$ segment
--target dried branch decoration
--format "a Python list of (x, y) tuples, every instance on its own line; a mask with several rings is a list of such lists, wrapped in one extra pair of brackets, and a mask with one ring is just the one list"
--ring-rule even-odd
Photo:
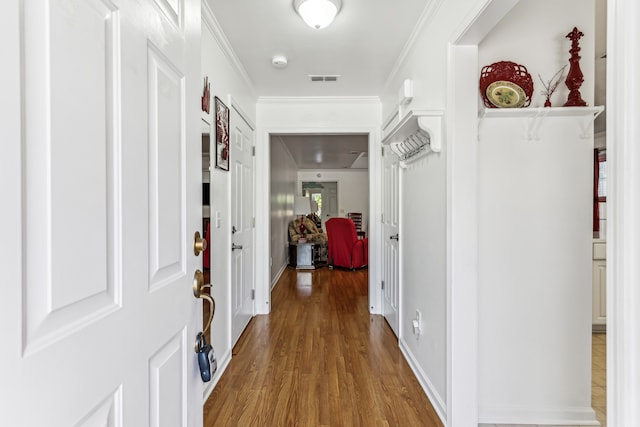
[(566, 69), (567, 65), (565, 65), (554, 74), (552, 78), (545, 83), (540, 74), (538, 74), (539, 78), (542, 83), (544, 90), (539, 93), (545, 96), (548, 101), (553, 93), (554, 93), (558, 86), (561, 81), (564, 74), (564, 70)]

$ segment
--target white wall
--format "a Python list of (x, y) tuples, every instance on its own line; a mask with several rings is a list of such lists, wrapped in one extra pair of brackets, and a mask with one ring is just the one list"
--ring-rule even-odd
[(540, 140), (527, 140), (523, 137), (529, 118), (487, 118), (482, 121), (478, 155), (478, 219), (479, 311), (478, 332), (479, 354), (479, 402), (480, 420), (487, 423), (550, 424), (580, 424), (596, 419), (591, 407), (591, 243), (592, 156), (593, 138), (579, 138), (580, 119), (569, 117), (546, 118), (540, 129)]
[[(211, 330), (212, 344), (219, 359), (220, 368), (214, 378), (207, 387), (207, 393), (212, 390), (231, 357), (231, 348), (230, 323), (231, 319), (230, 258), (231, 237), (230, 220), (231, 197), (230, 192), (231, 173), (212, 168), (211, 173), (211, 187), (210, 201), (212, 220), (218, 211), (220, 215), (220, 227), (216, 228), (212, 222), (211, 235), (211, 272), (212, 294), (216, 302), (216, 310)], [(242, 71), (237, 68), (230, 53), (226, 48), (225, 40), (221, 38), (215, 19), (204, 1), (202, 11), (203, 20), (202, 29), (202, 76), (208, 76), (211, 87), (211, 108), (209, 114), (202, 112), (202, 117), (212, 124), (214, 96), (218, 97), (229, 107), (231, 95), (234, 100), (249, 119), (255, 121), (255, 104), (256, 100), (249, 82), (242, 78)], [(234, 110), (230, 109), (232, 115), (229, 120), (234, 120)], [(211, 128), (211, 135), (215, 134), (214, 128)]]
[[(380, 104), (378, 97), (364, 97), (326, 98), (319, 97), (303, 98), (288, 98), (268, 97), (259, 99), (257, 106), (257, 123), (259, 132), (256, 148), (257, 194), (257, 212), (269, 210), (270, 142), (270, 134), (303, 133), (332, 133), (330, 132), (369, 134), (369, 151), (380, 150), (380, 129), (381, 125)], [(256, 219), (257, 253), (257, 270), (256, 307), (259, 313), (268, 313), (270, 309), (269, 263), (270, 251), (270, 223), (259, 215)], [(370, 159), (371, 184), (369, 236), (374, 243), (380, 232), (379, 220), (380, 204), (379, 194), (380, 184), (380, 158)], [(380, 281), (380, 250), (375, 244), (370, 246), (370, 265), (369, 270), (370, 292), (370, 309), (372, 313), (380, 313), (380, 289), (371, 285)]]
[[(583, 59), (581, 63), (585, 81), (581, 91), (588, 104), (593, 101), (593, 12), (590, 8), (591, 1), (536, 2), (528, 0), (510, 2), (500, 1), (488, 2), (459, 0), (431, 3), (431, 8), (422, 18), (425, 27), (415, 33), (413, 43), (402, 55), (388, 82), (383, 98), (383, 118), (395, 123), (409, 110), (444, 109), (448, 124), (449, 135), (445, 135), (445, 154), (447, 146), (463, 142), (450, 139), (461, 133), (449, 124), (455, 112), (446, 109), (451, 107), (448, 91), (455, 89), (455, 82), (447, 82), (454, 75), (448, 70), (447, 43), (454, 42), (468, 28), (474, 15), (478, 15), (484, 11), (497, 17), (501, 10), (513, 9), (486, 38), (484, 49), (480, 49), (477, 77), (482, 66), (500, 60), (512, 60), (528, 66), (534, 80), (534, 105), (540, 102), (537, 72), (548, 78), (568, 60), (569, 41), (563, 37), (576, 25), (586, 34), (581, 41)], [(447, 254), (448, 243), (459, 245), (461, 241), (453, 219), (446, 214), (442, 224), (455, 239), (448, 240), (447, 234), (427, 236), (428, 230), (415, 230), (423, 217), (440, 218), (443, 207), (439, 202), (436, 189), (451, 185), (451, 197), (457, 197), (459, 185), (446, 182), (461, 165), (455, 158), (446, 166), (452, 169), (445, 173), (427, 172), (426, 168), (433, 165), (416, 165), (416, 169), (403, 172), (401, 185), (403, 226), (401, 245), (403, 264), (402, 272), (403, 300), (401, 319), (405, 328), (417, 309), (430, 312), (433, 321), (429, 326), (433, 331), (446, 330), (447, 280), (452, 281), (450, 295), (458, 295), (456, 289), (462, 284), (453, 279), (432, 272), (443, 270), (448, 263), (455, 269), (464, 268), (463, 264), (445, 257), (431, 259), (442, 264), (423, 269), (419, 268), (424, 259), (412, 256), (419, 250), (422, 241), (430, 240), (432, 252)], [(447, 368), (447, 357), (441, 357), (439, 351), (429, 351), (422, 345), (411, 344), (412, 336), (405, 336), (401, 329), (401, 339), (407, 343), (408, 356), (416, 361), (414, 369), (427, 388), (432, 387), (440, 397), (450, 396), (443, 375)], [(404, 78), (413, 80), (415, 91), (413, 101), (408, 106), (398, 107), (398, 90)], [(434, 345), (445, 347), (447, 333), (433, 334)], [(450, 357), (454, 360), (460, 360), (461, 355), (453, 348)], [(415, 198), (416, 190), (433, 195)], [(422, 279), (429, 269), (434, 276), (429, 280)], [(475, 245), (475, 235), (468, 235), (469, 245)], [(492, 371), (480, 365), (479, 370), (487, 375)], [(469, 97), (470, 102), (476, 102), (477, 92)], [(433, 173), (433, 180), (426, 181), (426, 173)], [(500, 31), (501, 25), (511, 29), (506, 33)], [(457, 270), (452, 270), (451, 275), (461, 277)], [(459, 301), (448, 309), (455, 311)], [(471, 332), (470, 339), (476, 334)]]
[(422, 27), (418, 28), (409, 44), (399, 59), (386, 84), (386, 88), (382, 96), (383, 106), (382, 113), (383, 120), (387, 120), (391, 115), (398, 112), (398, 92), (402, 83), (406, 78), (412, 80), (414, 84), (414, 95), (412, 103), (402, 109), (402, 116), (409, 110), (432, 109), (441, 109), (446, 107), (447, 84), (447, 44), (451, 41), (452, 35), (459, 31), (459, 26), (465, 22), (469, 15), (474, 13), (476, 4), (481, 3), (475, 0), (440, 0), (429, 2), (427, 9), (421, 18)]
[(274, 136), (271, 140), (270, 153), (270, 166), (271, 170), (270, 179), (270, 247), (271, 259), (270, 282), (272, 288), (275, 284), (288, 263), (288, 225), (293, 216), (294, 197), (296, 193), (297, 166), (291, 155), (280, 138)]
[[(400, 225), (401, 265), (400, 343), (412, 367), (441, 418), (447, 419), (447, 232), (448, 223), (447, 212), (447, 163), (449, 136), (445, 133), (442, 153), (430, 155), (401, 172), (401, 221)], [(391, 127), (396, 123), (410, 110), (444, 110), (447, 120), (447, 46), (467, 17), (474, 15), (476, 2), (470, 0), (432, 1), (421, 19), (423, 26), (413, 37), (412, 44), (406, 49), (389, 79), (383, 98), (383, 117), (385, 121), (392, 118)], [(398, 109), (398, 90), (405, 79), (414, 80), (414, 97), (409, 105)], [(423, 318), (423, 335), (416, 339), (412, 332), (411, 324), (417, 310), (421, 311)], [(469, 408), (459, 407), (463, 411)], [(391, 117), (399, 112), (398, 117)]]
[[(523, 138), (531, 119), (486, 119), (481, 123), (478, 153), (478, 312), (479, 421), (487, 423), (552, 424), (580, 424), (595, 420), (591, 404), (591, 220), (593, 131), (587, 139), (579, 138), (589, 119), (563, 118), (546, 118), (540, 128), (540, 140), (528, 141)], [(585, 80), (580, 90), (583, 99), (592, 106), (594, 86), (594, 1), (537, 1), (523, 0), (479, 44), (479, 66), (502, 60), (511, 60), (525, 65), (534, 79), (534, 93), (531, 106), (543, 106), (539, 73), (546, 81), (563, 65), (568, 63), (570, 43), (565, 37), (576, 25), (585, 35), (580, 41), (582, 59), (580, 64)], [(563, 82), (551, 100), (553, 106), (563, 106), (569, 91)]]
[[(446, 154), (444, 149), (441, 153), (432, 153), (412, 164), (402, 172), (401, 183), (400, 239), (401, 251), (400, 259), (401, 281), (399, 324), (400, 324), (400, 344), (403, 349), (417, 364), (421, 371), (418, 375), (426, 385), (433, 404), (441, 413), (445, 413), (446, 389), (446, 229), (447, 224), (446, 211)], [(422, 313), (422, 333), (419, 337), (413, 334), (412, 322), (416, 315), (416, 309)]]
[(346, 217), (348, 212), (361, 212), (363, 216), (362, 229), (367, 232), (369, 223), (369, 177), (368, 170), (299, 170), (297, 176), (297, 194), (302, 194), (302, 182), (337, 182), (338, 192), (338, 215), (341, 217)]

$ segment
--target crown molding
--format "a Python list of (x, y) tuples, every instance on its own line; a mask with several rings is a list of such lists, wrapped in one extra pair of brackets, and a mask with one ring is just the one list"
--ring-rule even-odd
[(211, 32), (214, 38), (220, 47), (225, 56), (230, 63), (236, 70), (253, 95), (255, 96), (255, 87), (248, 74), (223, 31), (213, 12), (207, 2), (207, 0), (201, 0), (202, 12), (202, 21)]
[(444, 0), (433, 0), (426, 6), (422, 13), (411, 34), (396, 61), (383, 87), (383, 91), (386, 92), (390, 85), (397, 75), (401, 67), (405, 62), (408, 55), (415, 45), (419, 35), (440, 7)]
[[(354, 168), (348, 167), (350, 168), (331, 169), (311, 168), (299, 168), (297, 172), (308, 173), (315, 173), (328, 174), (335, 173), (333, 174), (342, 173), (369, 173), (369, 168)], [(335, 180), (330, 177), (326, 177), (322, 176), (322, 177), (314, 179), (314, 182), (325, 182)]]
[(355, 96), (333, 97), (315, 96), (307, 97), (289, 97), (267, 96), (260, 96), (257, 101), (257, 105), (284, 104), (351, 104), (349, 105), (358, 104), (378, 105), (382, 102), (378, 96)]

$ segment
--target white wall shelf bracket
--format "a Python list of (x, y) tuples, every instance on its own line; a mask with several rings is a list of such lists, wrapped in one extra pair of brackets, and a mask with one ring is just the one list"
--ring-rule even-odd
[(506, 108), (500, 109), (484, 109), (479, 112), (479, 129), (483, 121), (490, 118), (522, 118), (528, 120), (527, 128), (525, 138), (529, 141), (536, 141), (540, 140), (539, 132), (546, 117), (564, 117), (568, 118), (573, 117), (580, 119), (578, 123), (581, 131), (580, 136), (583, 140), (593, 137), (593, 123), (598, 116), (604, 111), (604, 106), (597, 106), (595, 107), (564, 107), (542, 108), (544, 107), (510, 109)]
[(422, 110), (420, 111), (409, 111), (405, 117), (394, 127), (388, 133), (383, 139), (383, 144), (388, 145), (394, 153), (398, 155), (401, 166), (406, 167), (407, 164), (416, 160), (432, 152), (439, 153), (442, 148), (442, 132), (443, 110)]

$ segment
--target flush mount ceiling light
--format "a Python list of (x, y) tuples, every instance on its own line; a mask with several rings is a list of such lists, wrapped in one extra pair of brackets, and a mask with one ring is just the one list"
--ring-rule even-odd
[(294, 7), (297, 12), (310, 27), (317, 29), (323, 28), (329, 25), (333, 20), (341, 8), (341, 0), (294, 0)]

